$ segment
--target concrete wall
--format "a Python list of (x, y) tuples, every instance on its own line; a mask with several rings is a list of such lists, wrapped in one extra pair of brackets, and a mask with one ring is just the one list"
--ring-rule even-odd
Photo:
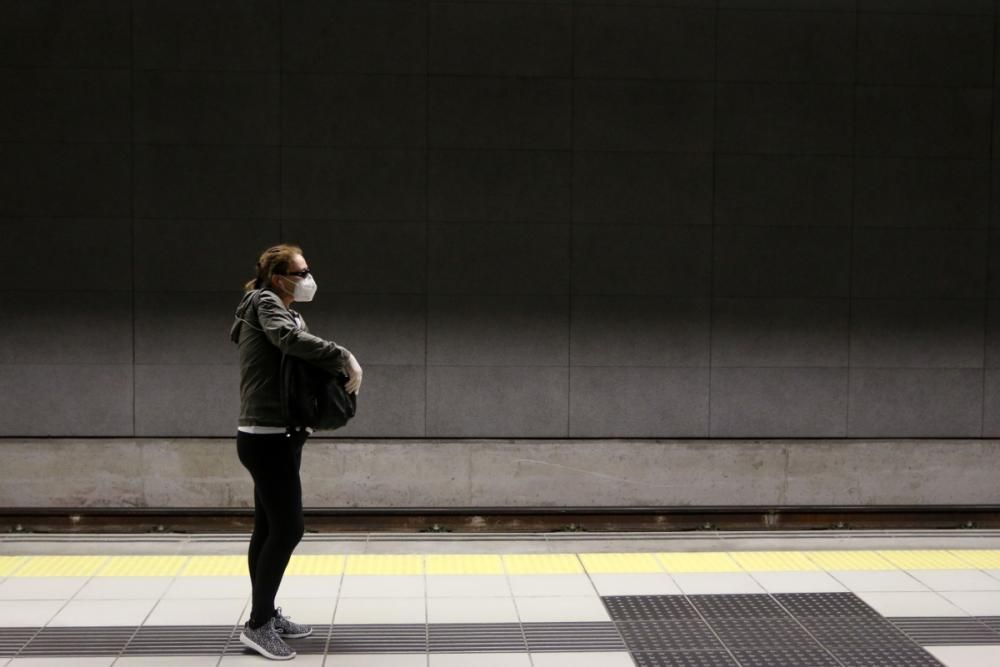
[[(320, 287), (315, 303), (300, 305), (313, 331), (352, 349), (366, 370), (358, 417), (339, 437), (747, 438), (994, 437), (1000, 435), (1000, 362), (997, 204), (994, 0), (714, 0), (591, 2), (306, 1), (306, 0), (0, 2), (0, 234), (6, 251), (0, 310), (0, 436), (142, 437), (109, 466), (134, 466), (85, 484), (78, 501), (143, 503), (192, 498), (226, 505), (229, 482), (164, 496), (139, 463), (144, 452), (229, 446), (168, 439), (234, 435), (238, 410), (237, 352), (226, 338), (233, 311), (261, 249), (281, 240), (301, 243)], [(57, 452), (121, 451), (125, 439), (1, 445), (42, 461), (58, 461)], [(525, 466), (507, 482), (533, 478), (523, 491), (490, 489), (491, 478), (462, 474), (486, 484), (440, 498), (535, 500), (537, 470)], [(601, 499), (661, 498), (659, 484), (606, 484), (596, 492)], [(405, 503), (421, 496), (389, 485), (377, 499)], [(906, 494), (875, 487), (858, 498), (899, 498)], [(362, 501), (339, 485), (328, 499)], [(819, 444), (838, 461), (854, 466), (835, 445)], [(402, 445), (361, 450), (380, 459)], [(4, 479), (4, 494), (34, 481)], [(778, 498), (779, 486), (746, 495)], [(639, 444), (619, 441), (630, 460)]]
[[(515, 439), (439, 440), (316, 440), (306, 444), (303, 456), (304, 505), (315, 507), (628, 506), (997, 504), (995, 466), (984, 465), (1000, 456), (998, 440), (722, 440), (519, 440)], [(5, 473), (0, 489), (0, 507), (252, 507), (252, 485), (229, 439), (122, 439), (11, 439), (0, 446), (0, 469)]]

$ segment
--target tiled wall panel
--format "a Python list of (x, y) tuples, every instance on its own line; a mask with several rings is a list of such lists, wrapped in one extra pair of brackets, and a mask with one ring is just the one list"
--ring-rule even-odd
[(9, 250), (0, 301), (0, 436), (232, 437), (239, 411), (238, 354), (228, 337), (232, 314), (261, 250), (282, 240), (302, 245), (320, 288), (315, 302), (298, 305), (313, 331), (352, 350), (366, 369), (359, 414), (339, 435), (365, 437), (853, 437), (1000, 437), (1000, 183), (995, 0), (540, 0), (529, 2), (434, 0), (119, 0), (72, 2), (26, 1), (0, 4), (0, 234)]

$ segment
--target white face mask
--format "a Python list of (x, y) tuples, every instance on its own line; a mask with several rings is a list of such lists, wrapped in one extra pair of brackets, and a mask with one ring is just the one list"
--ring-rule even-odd
[[(292, 295), (294, 300), (300, 302), (308, 302), (312, 300), (317, 290), (317, 284), (311, 274), (298, 281), (294, 282), (294, 288)], [(291, 280), (286, 277), (281, 276), (286, 280)]]

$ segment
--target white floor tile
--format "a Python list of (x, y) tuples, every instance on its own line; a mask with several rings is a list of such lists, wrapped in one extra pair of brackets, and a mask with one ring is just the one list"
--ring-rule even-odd
[(0, 583), (0, 600), (26, 600), (30, 599), (39, 600), (52, 599), (67, 600), (73, 597), (84, 585), (90, 577), (11, 577)]
[(341, 580), (341, 576), (325, 576), (284, 575), (278, 591), (278, 597), (297, 598), (313, 597), (318, 598), (334, 598), (338, 597)]
[(114, 663), (114, 667), (215, 667), (219, 660), (219, 656), (126, 656), (120, 658)]
[(967, 616), (968, 614), (938, 593), (932, 592), (860, 592), (856, 595), (884, 616), (889, 617), (953, 616)]
[(593, 621), (610, 621), (610, 618), (600, 598), (596, 596), (591, 597), (587, 596), (583, 597), (558, 596), (560, 597), (519, 597), (515, 599), (521, 623), (534, 622)]
[(858, 592), (865, 591), (897, 591), (926, 592), (930, 590), (926, 585), (903, 571), (853, 571), (835, 570), (828, 573), (852, 591)]
[(193, 599), (164, 599), (160, 600), (144, 625), (206, 625), (237, 624), (245, 607), (249, 605), (249, 598)]
[(931, 589), (938, 591), (979, 591), (1000, 590), (1000, 581), (983, 572), (975, 570), (908, 570), (909, 575), (924, 583)]
[(138, 600), (72, 600), (49, 622), (49, 626), (117, 626), (140, 625), (153, 608), (157, 601), (153, 599), (140, 599)]
[(425, 597), (418, 598), (339, 598), (334, 619), (334, 624), (375, 623), (426, 623)]
[(44, 626), (63, 606), (65, 602), (61, 600), (17, 600), (15, 601), (6, 601), (0, 604), (0, 627), (37, 627)]
[(599, 595), (603, 596), (620, 595), (677, 595), (682, 593), (670, 575), (664, 574), (591, 574), (590, 578)]
[(559, 574), (547, 575), (509, 575), (509, 579), (514, 596), (520, 597), (527, 596), (599, 596), (588, 575), (584, 574)]
[(76, 594), (74, 599), (78, 600), (85, 599), (159, 599), (170, 587), (173, 581), (172, 577), (96, 577), (89, 580)]
[(508, 597), (512, 595), (506, 575), (427, 575), (426, 580), (427, 597)]
[(251, 586), (249, 577), (177, 577), (163, 596), (169, 599), (194, 599), (245, 598), (251, 595)]
[(939, 594), (969, 614), (976, 616), (1000, 616), (1000, 592), (992, 591), (967, 591), (963, 592), (940, 592)]
[(534, 667), (634, 667), (635, 663), (629, 653), (623, 652), (589, 652), (559, 653), (538, 652), (530, 654)]
[[(241, 665), (249, 667), (261, 667), (266, 659), (262, 656), (254, 654), (253, 655), (224, 656), (219, 663), (220, 666), (233, 667)], [(322, 667), (324, 656), (311, 654), (297, 654), (292, 663), (297, 667)]]
[(472, 665), (476, 667), (531, 667), (531, 660), (526, 652), (514, 653), (429, 653), (429, 667), (468, 667)]
[(679, 588), (686, 594), (722, 594), (751, 593), (762, 594), (766, 592), (748, 573), (724, 573), (675, 573), (671, 575)]
[(331, 654), (327, 655), (325, 667), (426, 667), (428, 663), (426, 654)]
[(924, 648), (947, 667), (995, 667), (1000, 664), (1000, 645), (983, 645), (979, 646), (929, 646)]
[[(276, 606), (282, 607), (282, 614), (294, 622), (311, 625), (332, 623), (334, 612), (337, 602), (336, 598), (323, 599), (319, 598), (279, 598), (275, 600)], [(246, 622), (249, 618), (252, 608), (252, 604), (247, 604), (244, 609), (239, 620), (241, 624)]]
[(340, 591), (340, 598), (370, 598), (374, 597), (403, 598), (407, 597), (424, 598), (425, 594), (424, 575), (344, 575)]
[(826, 572), (753, 572), (751, 576), (759, 583), (764, 590), (770, 593), (827, 592), (847, 592), (847, 588)]
[(111, 666), (115, 659), (113, 655), (106, 657), (47, 657), (15, 658), (8, 663), (6, 667), (106, 667)]
[(512, 597), (474, 598), (427, 598), (427, 614), (429, 623), (514, 623), (518, 622), (517, 610)]

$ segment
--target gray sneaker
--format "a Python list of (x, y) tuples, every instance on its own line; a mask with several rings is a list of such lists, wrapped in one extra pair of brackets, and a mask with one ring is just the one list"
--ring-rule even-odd
[(258, 629), (251, 629), (247, 621), (240, 636), (241, 643), (268, 658), (276, 660), (286, 660), (294, 658), (297, 654), (283, 640), (275, 628), (275, 617), (270, 620)]
[(275, 616), (272, 620), (276, 631), (284, 638), (300, 638), (308, 636), (313, 632), (312, 628), (307, 625), (298, 624), (291, 621), (289, 617), (283, 615), (281, 607), (277, 607)]

